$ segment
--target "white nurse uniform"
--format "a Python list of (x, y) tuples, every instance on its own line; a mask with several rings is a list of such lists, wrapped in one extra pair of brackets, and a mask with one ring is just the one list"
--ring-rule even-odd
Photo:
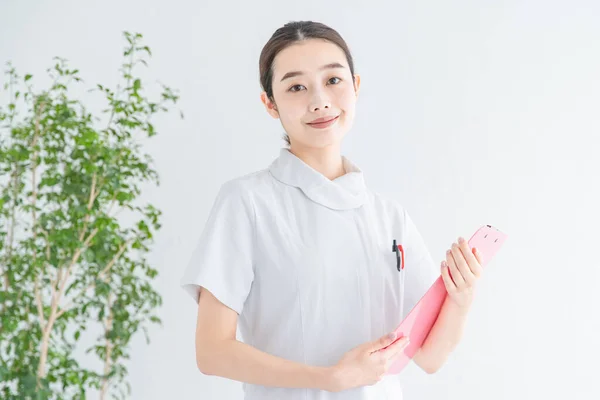
[[(362, 171), (344, 156), (345, 174), (331, 181), (297, 157), (286, 148), (282, 148), (279, 155), (268, 168), (230, 180), (221, 187), (195, 250), (181, 280), (181, 285), (197, 303), (199, 286), (204, 286), (224, 304), (239, 314), (238, 325), (244, 342), (272, 355), (315, 366), (332, 366), (350, 349), (391, 332), (437, 278), (440, 273), (415, 225), (401, 204), (368, 189), (365, 185)], [(376, 384), (335, 393), (312, 389), (292, 389), (243, 384), (246, 400), (303, 400), (328, 399), (361, 400), (402, 399), (402, 389), (397, 376), (387, 376)], [(404, 247), (406, 267), (399, 273), (392, 245), (394, 239)]]

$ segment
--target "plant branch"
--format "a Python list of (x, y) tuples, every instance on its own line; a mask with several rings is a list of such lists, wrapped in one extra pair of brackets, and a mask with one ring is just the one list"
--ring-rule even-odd
[[(110, 261), (103, 269), (99, 274), (97, 278), (105, 282), (108, 280), (109, 275), (107, 275), (110, 269), (116, 262), (132, 241), (132, 239), (129, 239), (119, 247), (119, 249)], [(56, 318), (60, 317), (63, 314), (69, 310), (73, 303), (73, 300), (71, 300), (57, 313)], [(85, 295), (87, 291), (95, 287), (95, 282), (92, 282), (86, 287), (76, 296), (73, 298), (80, 298)]]
[(80, 255), (83, 250), (83, 247), (87, 247), (89, 243), (97, 233), (99, 229), (95, 228), (86, 239), (83, 246), (79, 247), (75, 253), (68, 268), (65, 276), (61, 283), (60, 289), (52, 299), (51, 306), (50, 315), (47, 322), (42, 330), (42, 338), (40, 350), (40, 359), (37, 374), (37, 384), (39, 388), (41, 383), (41, 378), (45, 376), (45, 367), (48, 351), (50, 335), (55, 321), (56, 321), (58, 304), (64, 292), (65, 286), (69, 276)]
[[(14, 238), (14, 233), (16, 222), (16, 218), (15, 211), (17, 207), (17, 203), (16, 198), (18, 194), (18, 164), (15, 164), (15, 168), (13, 172), (11, 181), (13, 188), (13, 193), (11, 213), (10, 224), (9, 231), (7, 239), (7, 245), (6, 266), (9, 263), (12, 256), (12, 250)], [(4, 276), (4, 281), (5, 289), (7, 292), (10, 285), (10, 280), (7, 272)]]
[(56, 313), (56, 309), (61, 298), (64, 293), (65, 287), (69, 277), (80, 256), (84, 249), (88, 247), (91, 241), (99, 231), (98, 228), (95, 228), (86, 239), (82, 247), (81, 245), (74, 254), (68, 267), (67, 268), (66, 273), (61, 283), (61, 285), (54, 302), (52, 306), (52, 313), (54, 314)]
[[(3, 276), (4, 289), (7, 294), (11, 284), (8, 272), (9, 268), (8, 266), (11, 260), (14, 237), (14, 233), (16, 222), (16, 218), (15, 211), (17, 207), (17, 203), (16, 198), (18, 194), (18, 164), (15, 163), (15, 165), (9, 185), (12, 185), (13, 192), (11, 214), (10, 218), (8, 236), (7, 235), (5, 262), (1, 265), (2, 269), (1, 272)], [(6, 308), (6, 299), (2, 301), (2, 310), (1, 315), (4, 315)], [(4, 325), (0, 325), (0, 332), (4, 330)]]
[[(79, 248), (74, 255), (68, 268), (67, 269), (67, 274), (63, 282), (63, 267), (59, 267), (56, 279), (51, 283), (52, 299), (52, 310), (57, 305), (62, 295), (62, 291), (74, 264), (75, 264), (81, 253), (81, 248)], [(80, 242), (83, 240), (84, 236), (87, 231), (87, 227), (91, 216), (90, 212), (97, 195), (95, 191), (97, 179), (97, 174), (93, 173), (92, 182), (87, 208), (87, 213), (84, 219), (84, 224), (82, 229), (79, 233), (78, 241)], [(88, 243), (98, 231), (96, 228), (86, 240), (86, 248)], [(61, 289), (57, 286), (61, 283)]]
[[(37, 251), (36, 245), (37, 233), (36, 204), (37, 196), (36, 176), (37, 164), (37, 142), (40, 135), (40, 116), (44, 107), (44, 102), (42, 101), (39, 106), (39, 110), (36, 111), (36, 118), (34, 136), (31, 145), (33, 150), (32, 161), (32, 219), (33, 247), (32, 257), (33, 259), (33, 268), (36, 269)], [(45, 319), (43, 313), (43, 309), (41, 293), (39, 286), (39, 275), (37, 275), (34, 289), (39, 317), (40, 319), (41, 327), (44, 332), (44, 339), (42, 344), (42, 348), (46, 348), (42, 353), (38, 366), (37, 387), (39, 388), (41, 384), (41, 378), (45, 373), (45, 368), (47, 353), (47, 349), (49, 339), (49, 332), (51, 327), (45, 324)]]
[(97, 175), (95, 171), (92, 178), (92, 183), (90, 191), (90, 195), (88, 200), (87, 209), (87, 213), (84, 219), (84, 224), (82, 229), (79, 235), (79, 241), (82, 241), (87, 229), (88, 224), (91, 217), (91, 213), (90, 212), (93, 206), (93, 204), (97, 196), (95, 192), (96, 185), (97, 181)]
[[(37, 217), (36, 213), (37, 193), (36, 177), (37, 167), (37, 158), (38, 154), (37, 143), (40, 136), (40, 115), (43, 111), (45, 102), (41, 102), (38, 112), (36, 112), (36, 118), (34, 136), (30, 147), (33, 149), (32, 160), (31, 180), (32, 186), (32, 222), (33, 244), (33, 250), (32, 254), (33, 262), (33, 268), (36, 268), (37, 254), (36, 240), (37, 238)], [(45, 324), (45, 320), (43, 312), (42, 296), (40, 287), (39, 286), (39, 275), (36, 273), (36, 277), (34, 289), (36, 300), (37, 308), (42, 330)]]
[[(120, 160), (125, 149), (126, 148), (122, 147), (114, 160), (111, 161), (111, 164), (118, 166), (118, 161), (120, 161)], [(101, 179), (99, 184), (97, 185), (98, 189), (94, 198), (94, 199), (100, 194), (106, 183), (106, 179)], [(112, 199), (113, 200), (114, 200), (116, 196), (117, 191)]]
[(111, 359), (113, 347), (112, 344), (108, 338), (108, 334), (112, 328), (113, 319), (112, 302), (112, 293), (110, 293), (108, 297), (108, 310), (109, 310), (105, 325), (106, 349), (104, 369), (104, 378), (101, 392), (100, 397), (101, 400), (105, 399), (107, 392), (108, 392), (109, 382), (108, 376), (110, 372), (111, 364)]
[(35, 281), (35, 285), (34, 287), (36, 303), (38, 314), (40, 326), (43, 330), (45, 328), (46, 324), (45, 317), (44, 317), (42, 300), (41, 291), (39, 287), (39, 276), (37, 276)]

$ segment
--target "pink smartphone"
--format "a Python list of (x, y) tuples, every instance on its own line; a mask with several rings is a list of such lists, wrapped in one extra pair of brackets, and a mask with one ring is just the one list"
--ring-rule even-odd
[[(410, 337), (410, 343), (404, 350), (387, 372), (387, 375), (396, 374), (402, 371), (414, 356), (422, 345), (427, 337), (437, 318), (447, 294), (446, 288), (441, 275), (440, 275), (403, 321), (399, 325), (395, 331), (398, 340), (406, 336)], [(475, 247), (481, 251), (482, 255), (482, 266), (485, 266), (494, 256), (507, 238), (507, 235), (490, 225), (485, 225), (478, 229), (468, 242), (471, 248)]]

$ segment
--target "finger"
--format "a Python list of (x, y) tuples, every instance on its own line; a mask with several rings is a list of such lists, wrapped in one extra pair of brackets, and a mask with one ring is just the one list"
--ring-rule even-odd
[(391, 333), (386, 335), (369, 344), (368, 343), (368, 347), (369, 351), (374, 352), (385, 348), (393, 343), (396, 339), (396, 337), (394, 332)]
[(450, 275), (457, 289), (459, 289), (465, 285), (464, 280), (457, 267), (451, 250), (448, 250), (446, 254), (446, 262), (448, 266)]
[(402, 351), (408, 346), (410, 342), (408, 337), (402, 337), (395, 342), (386, 349), (382, 350), (383, 354), (388, 360), (394, 358), (398, 353)]
[(464, 238), (460, 237), (459, 240), (459, 247), (463, 256), (466, 261), (469, 268), (472, 274), (477, 278), (479, 278), (483, 272), (480, 264), (478, 260), (473, 253), (468, 243)]
[(483, 255), (481, 251), (477, 248), (472, 248), (473, 252), (480, 266), (483, 266)]
[(457, 268), (461, 274), (465, 283), (465, 287), (471, 287), (475, 280), (474, 276), (470, 270), (468, 265), (457, 243), (453, 243), (451, 248), (452, 252)]
[(457, 289), (455, 283), (453, 282), (448, 269), (448, 264), (444, 261), (442, 264), (441, 274), (448, 293), (452, 293), (456, 292)]

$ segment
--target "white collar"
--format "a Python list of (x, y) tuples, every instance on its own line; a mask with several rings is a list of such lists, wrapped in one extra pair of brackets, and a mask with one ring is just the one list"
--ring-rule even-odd
[(286, 148), (281, 148), (279, 157), (274, 160), (269, 169), (274, 178), (285, 184), (300, 188), (306, 196), (315, 202), (332, 209), (343, 210), (357, 208), (366, 202), (367, 194), (362, 170), (345, 157), (341, 156), (346, 173), (339, 177), (331, 180), (304, 162)]

